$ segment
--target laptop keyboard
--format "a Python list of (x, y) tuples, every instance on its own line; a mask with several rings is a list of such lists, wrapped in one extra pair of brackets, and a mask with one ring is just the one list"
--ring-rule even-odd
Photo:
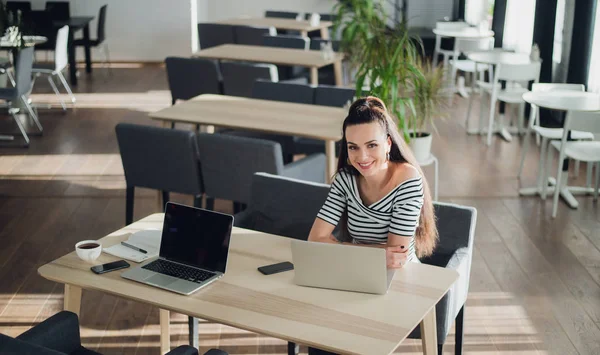
[(200, 283), (216, 275), (215, 273), (210, 272), (197, 269), (183, 265), (166, 261), (161, 259), (158, 259), (142, 267), (144, 269), (186, 280), (191, 282)]

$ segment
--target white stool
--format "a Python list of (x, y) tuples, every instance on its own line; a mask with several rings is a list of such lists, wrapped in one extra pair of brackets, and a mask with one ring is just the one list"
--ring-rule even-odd
[(436, 201), (438, 200), (438, 182), (439, 184), (438, 177), (438, 160), (432, 153), (428, 158), (423, 161), (418, 162), (421, 167), (427, 166), (433, 164), (434, 164), (434, 191), (433, 200)]

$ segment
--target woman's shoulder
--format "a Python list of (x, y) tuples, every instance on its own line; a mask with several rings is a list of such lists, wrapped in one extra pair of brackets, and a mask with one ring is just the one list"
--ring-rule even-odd
[(395, 186), (399, 186), (404, 184), (409, 181), (421, 181), (422, 179), (421, 174), (417, 168), (408, 163), (397, 163), (393, 165), (394, 167), (394, 172), (392, 176), (393, 181)]

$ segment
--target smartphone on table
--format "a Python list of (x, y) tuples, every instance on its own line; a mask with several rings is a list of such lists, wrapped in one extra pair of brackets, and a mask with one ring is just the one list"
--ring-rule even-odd
[(94, 273), (99, 274), (103, 274), (108, 272), (117, 270), (127, 268), (131, 265), (124, 260), (119, 260), (117, 261), (91, 267), (91, 269)]
[(293, 270), (293, 265), (291, 262), (285, 261), (287, 262), (283, 262), (264, 266), (258, 267), (258, 271), (265, 275), (269, 275), (277, 273), (286, 271)]

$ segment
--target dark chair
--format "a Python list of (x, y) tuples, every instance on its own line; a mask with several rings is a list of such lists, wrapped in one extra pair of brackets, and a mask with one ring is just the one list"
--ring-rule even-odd
[[(265, 35), (263, 38), (265, 46), (281, 48), (301, 49), (308, 50), (309, 46), (309, 39), (305, 37), (293, 35), (279, 35), (275, 36)], [(307, 75), (308, 71), (307, 68), (302, 67), (277, 65), (280, 79), (284, 80)]]
[(31, 2), (27, 1), (7, 1), (5, 6), (7, 14), (8, 13), (13, 13), (14, 18), (16, 18), (17, 11), (21, 11), (22, 16), (22, 20), (26, 20), (24, 19), (29, 16), (30, 12), (32, 11)]
[[(324, 67), (318, 69), (318, 82), (323, 84), (332, 85), (336, 85), (335, 77), (335, 73), (333, 63)], [(331, 43), (334, 52), (339, 52), (340, 48), (340, 41), (321, 39), (323, 38), (311, 38), (310, 45), (310, 50), (316, 50), (321, 51), (321, 44)]]
[(43, 43), (34, 46), (35, 51), (51, 51), (55, 50), (56, 43), (57, 29), (54, 25), (51, 15), (48, 11), (43, 10), (41, 11), (36, 10), (30, 12), (30, 24), (31, 28), (25, 31), (30, 32), (30, 34), (43, 36), (47, 38), (47, 41)]
[(235, 26), (233, 27), (235, 42), (236, 44), (245, 45), (250, 45), (261, 46), (264, 44), (263, 35), (275, 35), (278, 33), (274, 27), (263, 27), (241, 26)]
[(275, 11), (267, 10), (266, 12), (265, 10), (265, 17), (270, 18), (279, 18), (292, 19), (296, 19), (296, 17), (300, 14), (297, 12)]
[(235, 62), (221, 61), (220, 66), (223, 82), (223, 94), (228, 95), (246, 97), (252, 97), (254, 84), (257, 79), (263, 79), (271, 81), (278, 81), (277, 67), (272, 64), (259, 64), (240, 62)]
[(318, 37), (320, 38), (311, 38), (310, 41), (310, 50), (321, 50), (321, 44), (324, 43), (330, 43), (332, 44), (332, 48), (335, 52), (339, 52), (340, 50), (340, 46), (341, 42), (336, 40), (325, 39)]
[[(106, 37), (105, 29), (106, 25), (106, 21), (107, 5), (100, 6), (97, 25), (97, 39), (90, 39), (89, 44), (92, 47), (99, 47), (100, 51), (104, 53), (105, 57), (105, 61), (109, 66), (110, 62), (110, 58), (108, 46), (107, 42), (105, 41)], [(85, 39), (76, 39), (74, 42), (75, 46), (85, 46)]]
[(67, 1), (46, 1), (45, 10), (50, 14), (51, 18), (55, 21), (67, 21), (71, 18), (70, 11), (70, 3)]
[(149, 126), (123, 123), (118, 123), (115, 129), (126, 180), (126, 225), (133, 223), (134, 194), (136, 186), (162, 191), (165, 204), (169, 199), (169, 192), (175, 192), (194, 196), (194, 206), (201, 207), (202, 196), (204, 192), (195, 136), (194, 132)]
[[(25, 332), (15, 338), (0, 334), (0, 354), (7, 354), (36, 355), (62, 355), (66, 354), (75, 355), (100, 355), (100, 353), (87, 349), (81, 345), (80, 330), (78, 318), (76, 314), (68, 311), (62, 311), (47, 319)], [(198, 355), (198, 350), (190, 346), (180, 346), (168, 352), (167, 355)], [(228, 354), (216, 349), (212, 349), (204, 355), (226, 355)]]
[[(28, 47), (20, 50), (16, 59), (16, 70), (15, 87), (0, 88), (0, 99), (10, 102), (21, 100), (38, 129), (40, 134), (43, 132), (42, 126), (36, 114), (30, 105), (26, 96), (32, 86), (32, 69), (34, 52), (32, 47)], [(16, 109), (10, 109), (9, 112), (14, 119), (25, 141), (24, 147), (29, 145), (29, 138), (27, 133), (19, 118), (16, 115)]]
[[(317, 214), (326, 199), (330, 189), (330, 185), (304, 181), (263, 173), (255, 173), (252, 178), (251, 199), (247, 210), (235, 215), (235, 226), (267, 233), (303, 240), (307, 240), (311, 228)], [(288, 341), (288, 354), (296, 354), (296, 344)]]
[[(337, 107), (344, 107), (349, 101), (352, 102), (355, 94), (355, 89), (323, 85), (320, 85), (315, 88), (314, 104), (319, 105)], [(325, 145), (323, 141), (307, 138), (300, 137), (295, 140), (295, 154), (311, 154), (325, 152)], [(340, 142), (336, 142), (336, 155), (339, 156)]]
[(325, 156), (322, 154), (312, 155), (284, 166), (280, 144), (272, 141), (221, 134), (210, 134), (198, 133), (198, 146), (206, 195), (209, 197), (229, 200), (242, 204), (250, 203), (251, 196), (252, 175), (256, 172), (265, 172), (297, 179), (318, 182), (324, 182), (325, 176)]
[(232, 44), (236, 43), (233, 29), (235, 26), (225, 24), (205, 23), (197, 23), (199, 43), (201, 49), (205, 49), (217, 46), (224, 44)]
[[(464, 315), (464, 308), (468, 292), (477, 214), (476, 208), (436, 202), (434, 204), (439, 234), (439, 242), (433, 254), (429, 257), (421, 259), (422, 263), (453, 269), (459, 273), (459, 278), (447, 293), (436, 305), (437, 338), (438, 344), (438, 353), (442, 354), (444, 344), (453, 322), (456, 322), (456, 331), (455, 354), (462, 355)], [(415, 339), (420, 338), (420, 327), (417, 326), (408, 337)]]
[(197, 58), (167, 57), (165, 60), (168, 83), (172, 98), (172, 104), (175, 104), (177, 100), (187, 100), (202, 94), (222, 94), (222, 86), (218, 64), (212, 60)]
[[(320, 21), (325, 21), (334, 22), (335, 18), (335, 15), (327, 13), (320, 13)], [(312, 39), (321, 37), (321, 30), (316, 30), (318, 31), (314, 31), (308, 32), (308, 37)], [(305, 20), (310, 21), (312, 14), (311, 12), (305, 14)], [(330, 38), (332, 38), (332, 29), (331, 27), (326, 30), (329, 32)]]

